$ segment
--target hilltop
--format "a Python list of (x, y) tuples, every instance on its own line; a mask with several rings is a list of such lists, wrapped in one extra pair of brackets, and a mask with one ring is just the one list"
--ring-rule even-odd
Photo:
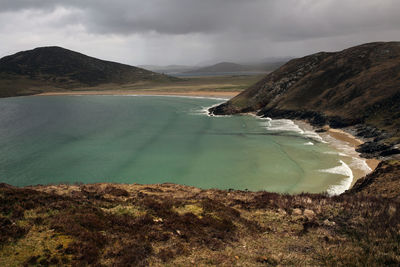
[(261, 116), (277, 118), (304, 119), (317, 126), (329, 125), (336, 128), (352, 126), (354, 134), (368, 138), (376, 138), (371, 142), (366, 143), (358, 150), (366, 156), (386, 156), (399, 153), (400, 129), (400, 42), (380, 42), (361, 45), (338, 52), (327, 53), (323, 52), (292, 60), (277, 70), (269, 74), (234, 98), (223, 104), (210, 110), (213, 114), (233, 114), (247, 112), (256, 112)]
[(160, 82), (177, 81), (179, 79), (156, 73), (132, 66), (98, 59), (60, 47), (41, 47), (32, 50), (20, 52), (0, 59), (0, 97), (36, 94), (48, 91), (71, 89), (75, 89), (83, 87), (93, 87), (105, 84), (131, 84), (146, 81), (155, 81)]

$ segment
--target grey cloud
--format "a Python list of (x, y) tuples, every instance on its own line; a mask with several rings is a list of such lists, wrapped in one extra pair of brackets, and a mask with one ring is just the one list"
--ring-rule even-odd
[(127, 34), (153, 31), (164, 34), (212, 33), (219, 32), (230, 32), (248, 34), (268, 34), (277, 39), (295, 39), (321, 37), (332, 35), (348, 34), (366, 28), (389, 28), (398, 27), (400, 23), (400, 6), (396, 0), (383, 0), (379, 1), (371, 0), (358, 1), (352, 0), (317, 0), (251, 0), (247, 1), (237, 0), (149, 0), (145, 1), (107, 0), (87, 0), (83, 1), (73, 0), (56, 1), (48, 0), (13, 0), (11, 1), (1, 1), (1, 11), (12, 11), (32, 9), (49, 9), (57, 7), (75, 8), (83, 10), (82, 19), (89, 31), (100, 33)]
[[(0, 21), (4, 21), (4, 26), (0, 24), (0, 35), (8, 36), (1, 29), (6, 29), (7, 23), (13, 24), (11, 13), (17, 21), (19, 14), (28, 12), (30, 21), (15, 23), (21, 28), (15, 30), (26, 31), (30, 33), (37, 31), (29, 27), (30, 22), (46, 14), (52, 14), (61, 9), (68, 10), (68, 14), (56, 15), (46, 25), (46, 31), (63, 31), (66, 25), (78, 25), (89, 35), (101, 36), (105, 40), (111, 36), (119, 36), (122, 45), (129, 46), (132, 41), (129, 41), (132, 36), (142, 39), (140, 46), (144, 54), (148, 53), (149, 57), (162, 55), (162, 51), (157, 53), (159, 47), (168, 46), (169, 51), (177, 56), (181, 50), (185, 56), (198, 54), (203, 56), (208, 53), (212, 57), (217, 55), (225, 57), (240, 57), (253, 56), (270, 51), (294, 51), (298, 54), (324, 49), (322, 45), (340, 49), (349, 43), (354, 44), (365, 40), (372, 41), (391, 39), (400, 39), (400, 5), (399, 0), (236, 0), (83, 0), (0, 0)], [(195, 39), (198, 43), (186, 42), (184, 37)], [(39, 39), (38, 44), (45, 35), (39, 35), (34, 38)]]
[(127, 34), (153, 31), (163, 34), (176, 34), (228, 32), (252, 35), (269, 35), (273, 38), (282, 40), (321, 37), (353, 33), (358, 30), (399, 28), (400, 22), (400, 4), (395, 0), (366, 0), (362, 1), (348, 0), (251, 0), (247, 1), (239, 0), (149, 0), (145, 1), (107, 0), (87, 0), (83, 1), (73, 0), (56, 1), (46, 0), (17, 0), (13, 1), (1, 1), (2, 11), (11, 11), (33, 9), (49, 9), (57, 7), (75, 8), (83, 11), (81, 19), (89, 31), (97, 33)]

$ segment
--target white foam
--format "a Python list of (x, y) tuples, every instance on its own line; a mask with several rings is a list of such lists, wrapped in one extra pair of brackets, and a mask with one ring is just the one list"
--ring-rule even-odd
[(291, 132), (296, 133), (302, 135), (307, 138), (314, 140), (318, 142), (326, 143), (321, 136), (317, 133), (313, 131), (304, 130), (299, 127), (294, 121), (287, 119), (283, 119), (273, 120), (269, 118), (266, 119), (270, 119), (265, 121), (264, 126), (270, 131), (278, 131)]
[(194, 115), (205, 115), (211, 117), (230, 117), (233, 115), (219, 115), (211, 114), (208, 110), (214, 107), (218, 106), (226, 102), (224, 101), (222, 102), (220, 102), (213, 105), (204, 107), (204, 106), (199, 109), (195, 109), (191, 110), (189, 114)]
[(306, 145), (311, 146), (315, 144), (311, 142), (307, 142), (303, 144)]
[(341, 160), (340, 161), (341, 165), (328, 169), (320, 170), (320, 172), (330, 173), (335, 174), (342, 175), (348, 177), (341, 181), (339, 185), (333, 185), (329, 187), (327, 191), (329, 195), (338, 195), (344, 192), (350, 188), (353, 180), (353, 173), (350, 167), (345, 163)]
[[(360, 153), (357, 152), (353, 146), (352, 146), (347, 142), (339, 140), (334, 138), (329, 135), (326, 135), (325, 138), (334, 148), (338, 150), (341, 151), (337, 153), (339, 156), (344, 157), (351, 158), (351, 162), (349, 165), (352, 169), (356, 169), (361, 171), (366, 175), (371, 172), (372, 172), (372, 170), (368, 165), (366, 160), (360, 157)], [(325, 152), (326, 154), (330, 154), (330, 152)]]
[(326, 143), (326, 141), (324, 141), (322, 137), (317, 133), (312, 131), (304, 131), (304, 134), (303, 135), (314, 140), (316, 140), (323, 143)]
[(332, 155), (337, 155), (345, 157), (349, 156), (348, 155), (344, 153), (340, 152), (328, 151), (326, 151), (322, 153)]
[(140, 97), (167, 97), (180, 98), (199, 99), (207, 99), (220, 100), (225, 100), (219, 104), (226, 102), (225, 101), (229, 100), (229, 98), (222, 97), (218, 97), (198, 96), (192, 96), (178, 95), (174, 95), (152, 94), (147, 95), (145, 94), (82, 94), (76, 93), (78, 94), (68, 95), (66, 96), (121, 96)]
[(361, 170), (367, 174), (368, 173), (372, 172), (372, 170), (367, 163), (366, 160), (362, 159), (358, 157), (352, 157), (352, 162), (350, 163), (350, 167), (353, 169), (357, 169)]
[(269, 120), (269, 125), (271, 125), (267, 127), (268, 130), (273, 131), (284, 131), (293, 132), (301, 134), (304, 134), (304, 131), (297, 125), (291, 120), (285, 119), (279, 119), (277, 120)]
[(264, 118), (262, 117), (258, 117), (259, 119), (263, 121), (263, 122), (260, 123), (261, 126), (264, 127), (268, 128), (271, 127), (271, 123), (272, 119), (268, 117)]

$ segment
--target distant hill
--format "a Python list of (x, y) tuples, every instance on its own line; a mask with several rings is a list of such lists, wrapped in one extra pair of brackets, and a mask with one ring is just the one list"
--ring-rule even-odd
[(0, 59), (0, 97), (26, 95), (38, 93), (50, 90), (97, 86), (103, 84), (123, 84), (134, 83), (142, 81), (167, 81), (176, 80), (178, 79), (139, 68), (123, 64), (102, 60), (87, 56), (83, 54), (59, 47), (42, 47), (31, 50), (20, 52)]
[(200, 68), (190, 71), (186, 72), (189, 73), (201, 73), (220, 72), (234, 72), (247, 71), (249, 70), (247, 66), (245, 66), (238, 64), (230, 62), (223, 62), (210, 66)]
[(159, 73), (170, 74), (180, 73), (190, 71), (195, 69), (198, 68), (194, 66), (180, 65), (169, 65), (165, 66), (151, 65), (140, 65), (139, 67), (147, 70)]
[[(170, 75), (179, 74), (222, 74), (240, 72), (269, 72), (274, 70), (278, 68), (290, 60), (292, 58), (268, 58), (255, 62), (238, 63), (230, 62), (223, 62), (207, 66), (203, 65), (190, 66), (188, 65), (169, 65), (165, 66), (153, 65), (140, 65), (141, 68), (159, 73)], [(185, 76), (191, 76), (189, 75), (182, 75)]]
[[(267, 76), (229, 101), (211, 110), (214, 114), (229, 114), (254, 111), (261, 115), (276, 118), (289, 118), (306, 119), (316, 125), (328, 124), (334, 127), (340, 127), (361, 124), (374, 127), (370, 128), (361, 127), (360, 136), (376, 137), (383, 140), (378, 143), (366, 144), (361, 152), (370, 152), (375, 149), (388, 150), (383, 155), (397, 151), (390, 146), (400, 142), (400, 42), (379, 42), (365, 44), (334, 53), (323, 52), (292, 60)], [(385, 132), (383, 134), (378, 134), (374, 129)]]
[(241, 72), (267, 72), (272, 71), (278, 68), (287, 61), (275, 61), (277, 62), (254, 63), (245, 64), (241, 64), (230, 62), (222, 62), (214, 65), (203, 67), (188, 71), (185, 73), (218, 73)]

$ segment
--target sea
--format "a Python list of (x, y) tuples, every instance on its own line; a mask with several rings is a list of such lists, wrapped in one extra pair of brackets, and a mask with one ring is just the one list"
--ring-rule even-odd
[(231, 189), (256, 191), (263, 190), (282, 193), (299, 193), (303, 192), (339, 194), (349, 188), (353, 181), (352, 165), (357, 164), (369, 171), (359, 159), (339, 149), (313, 131), (302, 129), (292, 120), (277, 120), (247, 115), (223, 116), (210, 116), (207, 111), (209, 107), (222, 103), (225, 99), (213, 98), (169, 96), (143, 96), (77, 95), (73, 96), (31, 96), (0, 99), (0, 182), (18, 186), (67, 183), (136, 183), (141, 184), (174, 183), (205, 188)]

